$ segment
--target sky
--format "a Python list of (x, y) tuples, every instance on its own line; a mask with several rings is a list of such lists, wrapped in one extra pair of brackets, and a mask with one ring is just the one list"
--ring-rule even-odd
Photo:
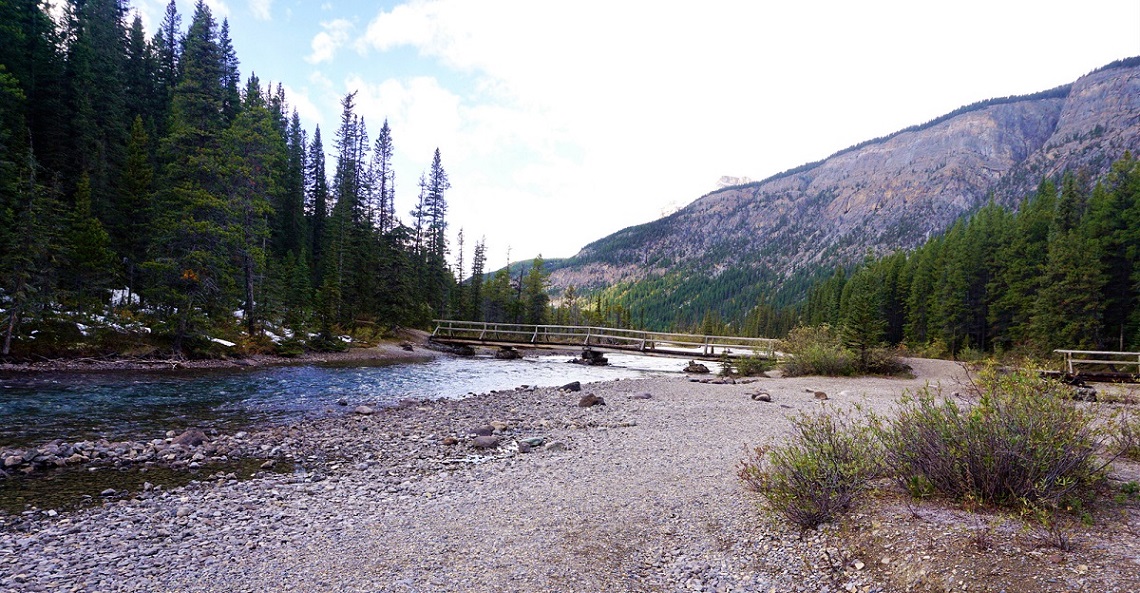
[[(363, 2), (292, 0), (206, 0), (218, 21), (227, 17), (244, 79), (253, 71), (262, 82), (281, 83), (310, 133), (319, 124), (326, 148), (331, 150), (342, 98), (352, 91), (373, 140), (386, 118), (393, 132), (398, 212), (406, 222), (418, 194), (418, 181), (438, 147), (452, 186), (446, 195), (453, 253), (458, 230), (464, 230), (466, 262), (476, 240), (485, 238), (489, 270), (536, 256), (569, 257), (590, 242), (624, 228), (661, 217), (716, 189), (721, 175), (761, 179), (987, 98), (1033, 93), (1066, 84), (1113, 60), (1140, 55), (1140, 0), (960, 0), (956, 2), (705, 0), (699, 2), (602, 0), (430, 0)], [(152, 35), (169, 0), (132, 0), (131, 5)], [(195, 2), (178, 0), (183, 29), (189, 25)]]

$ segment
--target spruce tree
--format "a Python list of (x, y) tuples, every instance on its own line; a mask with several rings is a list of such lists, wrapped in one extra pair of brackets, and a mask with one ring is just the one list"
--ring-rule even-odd
[(309, 213), (309, 252), (311, 256), (311, 266), (315, 285), (319, 286), (323, 277), (324, 263), (324, 251), (323, 244), (327, 225), (329, 194), (324, 151), (319, 125), (315, 129), (306, 160), (306, 202)]

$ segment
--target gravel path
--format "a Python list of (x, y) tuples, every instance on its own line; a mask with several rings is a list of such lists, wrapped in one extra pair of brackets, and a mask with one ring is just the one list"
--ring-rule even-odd
[[(902, 392), (934, 381), (956, 391), (964, 378), (955, 363), (912, 359), (916, 379), (761, 379), (745, 385), (696, 384), (683, 377), (592, 384), (575, 393), (546, 389), (518, 389), (454, 401), (418, 402), (368, 415), (354, 414), (250, 435), (299, 463), (292, 474), (260, 474), (249, 481), (221, 475), (169, 491), (154, 490), (95, 508), (65, 513), (29, 512), (16, 526), (0, 532), (0, 591), (359, 591), (363, 592), (508, 591), (881, 591), (868, 574), (829, 562), (840, 554), (827, 530), (801, 535), (760, 516), (756, 495), (742, 489), (734, 473), (746, 445), (776, 440), (788, 430), (787, 414), (820, 407), (813, 391), (826, 391), (829, 405), (862, 404), (885, 411)], [(500, 421), (499, 448), (475, 450), (471, 434), (477, 426)], [(607, 405), (581, 408), (577, 402), (586, 393), (602, 396)], [(519, 440), (543, 438), (533, 452), (519, 453)], [(772, 394), (772, 403), (753, 401), (749, 395), (762, 388)]]

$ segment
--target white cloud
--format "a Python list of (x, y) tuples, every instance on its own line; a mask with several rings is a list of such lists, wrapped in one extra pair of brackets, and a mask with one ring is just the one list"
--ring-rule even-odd
[(331, 61), (337, 50), (349, 40), (350, 33), (353, 28), (352, 22), (346, 19), (338, 19), (321, 23), (323, 30), (314, 37), (311, 43), (312, 53), (304, 59), (310, 63), (315, 64)]
[(249, 7), (250, 11), (257, 20), (267, 21), (272, 19), (271, 11), (273, 0), (249, 0)]
[(325, 123), (323, 116), (323, 112), (309, 96), (309, 92), (307, 88), (297, 89), (286, 84), (282, 84), (288, 102), (291, 108), (296, 109), (303, 121), (310, 122), (323, 127)]
[[(651, 220), (666, 206), (686, 203), (711, 190), (721, 174), (759, 179), (985, 98), (1038, 91), (1066, 82), (1110, 60), (1135, 54), (1136, 22), (1093, 37), (1131, 39), (1131, 49), (1101, 49), (1106, 58), (1078, 57), (1071, 47), (1098, 48), (1096, 43), (1042, 46), (1032, 31), (1048, 30), (1051, 11), (1072, 15), (1071, 31), (1096, 30), (1099, 16), (1121, 10), (1135, 17), (1137, 10), (1123, 1), (1099, 2), (1095, 10), (1073, 11), (1058, 0), (1042, 0), (1031, 12), (1019, 3), (995, 5), (987, 0), (964, 0), (952, 10), (896, 1), (861, 3), (783, 3), (712, 0), (692, 5), (580, 0), (569, 4), (526, 0), (412, 0), (376, 14), (354, 45), (364, 55), (410, 48), (427, 60), (401, 82), (376, 83), (360, 73), (358, 83), (376, 85), (378, 108), (387, 108), (398, 142), (442, 145), (453, 181), (453, 212), (472, 235), (484, 232), (475, 225), (502, 217), (498, 200), (524, 200), (558, 209), (560, 222), (578, 232), (533, 237), (548, 255), (562, 255), (617, 228)], [(431, 74), (434, 87), (413, 89), (411, 81), (417, 74)], [(522, 224), (487, 234), (522, 238)], [(469, 213), (463, 203), (467, 198), (484, 202)]]
[(349, 92), (356, 91), (356, 113), (364, 117), (371, 133), (375, 135), (384, 120), (388, 120), (393, 132), (396, 150), (414, 160), (430, 160), (435, 147), (454, 155), (464, 143), (460, 137), (462, 122), (460, 98), (441, 86), (436, 79), (429, 77), (418, 77), (405, 81), (391, 79), (372, 84), (357, 76), (352, 76), (344, 83)]
[[(220, 21), (221, 19), (226, 18), (231, 14), (228, 5), (222, 0), (205, 0), (205, 3), (210, 10), (213, 16)], [(184, 17), (184, 19), (192, 18), (193, 13), (192, 9), (188, 17)]]

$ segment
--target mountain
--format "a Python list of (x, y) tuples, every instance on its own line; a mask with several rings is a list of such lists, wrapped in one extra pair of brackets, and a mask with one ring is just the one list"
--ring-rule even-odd
[(1099, 178), (1126, 150), (1140, 152), (1140, 57), (1115, 62), (1064, 86), (1037, 94), (982, 101), (923, 124), (851, 147), (822, 160), (756, 182), (724, 188), (703, 196), (678, 212), (647, 224), (630, 227), (587, 245), (573, 258), (549, 262), (553, 288), (601, 289), (651, 326), (663, 326), (716, 311), (727, 319), (737, 318), (760, 301), (794, 302), (812, 279), (862, 259), (869, 250), (879, 254), (916, 246), (992, 199), (1012, 208), (1042, 180), (1072, 169), (1091, 179)]

